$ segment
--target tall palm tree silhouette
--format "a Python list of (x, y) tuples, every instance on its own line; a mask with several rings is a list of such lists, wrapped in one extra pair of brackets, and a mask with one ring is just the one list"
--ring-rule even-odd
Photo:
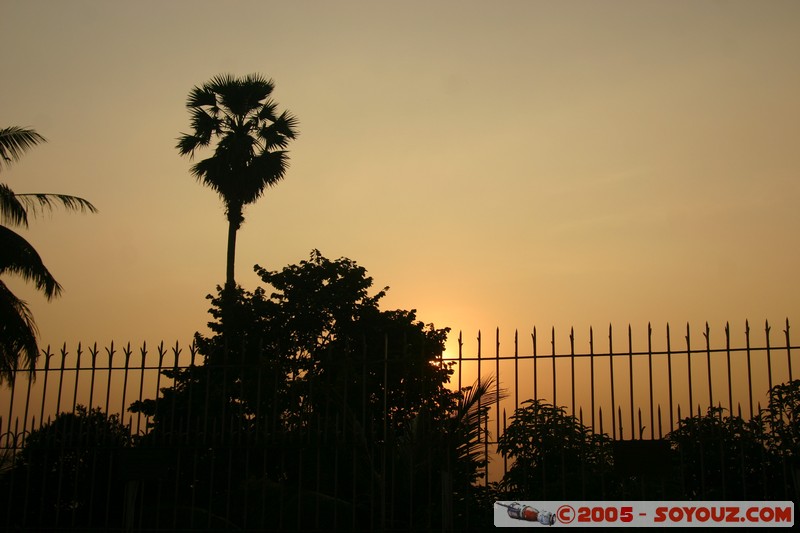
[(200, 87), (194, 87), (189, 94), (186, 105), (190, 112), (193, 134), (182, 134), (176, 147), (182, 155), (193, 157), (196, 149), (207, 147), (216, 140), (216, 146), (213, 155), (194, 164), (190, 170), (198, 181), (216, 191), (224, 202), (228, 224), (226, 290), (235, 288), (234, 272), (236, 235), (244, 219), (242, 208), (260, 198), (266, 187), (274, 185), (284, 177), (288, 166), (288, 156), (285, 150), (289, 142), (297, 136), (297, 119), (286, 111), (276, 114), (277, 105), (270, 97), (274, 87), (274, 82), (254, 73), (239, 79), (227, 73), (215, 77)]
[[(88, 201), (75, 196), (46, 193), (16, 193), (4, 183), (0, 183), (0, 261), (0, 274), (13, 273), (32, 283), (50, 300), (61, 293), (62, 288), (42, 262), (41, 257), (30, 243), (6, 225), (28, 228), (28, 216), (37, 214), (38, 210), (50, 210), (59, 205), (72, 210), (96, 212), (96, 208)], [(33, 317), (26, 303), (14, 295), (4, 283), (0, 280), (0, 383), (5, 379), (12, 380), (21, 360), (33, 371), (38, 356), (37, 329)], [(32, 129), (16, 127), (0, 128), (0, 168), (18, 161), (27, 150), (41, 143), (46, 142), (45, 138)]]

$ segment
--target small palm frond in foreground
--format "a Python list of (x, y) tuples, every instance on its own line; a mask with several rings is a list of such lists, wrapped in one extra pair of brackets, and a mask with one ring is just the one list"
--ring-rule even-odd
[(484, 422), (488, 414), (489, 409), (507, 397), (507, 391), (498, 387), (493, 376), (484, 379), (478, 378), (472, 386), (462, 390), (462, 395), (459, 399), (457, 408), (451, 419), (451, 438), (456, 438), (456, 451), (458, 460), (482, 462), (481, 456), (484, 452), (485, 441), (488, 437), (484, 428)]

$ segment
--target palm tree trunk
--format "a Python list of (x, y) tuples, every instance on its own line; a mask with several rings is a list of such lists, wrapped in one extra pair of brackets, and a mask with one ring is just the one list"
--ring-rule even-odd
[(226, 213), (229, 224), (228, 235), (226, 273), (226, 281), (225, 288), (232, 291), (236, 288), (234, 269), (235, 265), (235, 258), (236, 240), (237, 232), (243, 221), (242, 211), (243, 207), (240, 202), (231, 202), (226, 204)]
[(233, 327), (231, 310), (235, 304), (236, 290), (236, 285), (234, 273), (235, 263), (236, 235), (242, 221), (242, 205), (227, 205), (227, 217), (229, 222), (228, 235), (226, 269), (226, 280), (222, 295), (221, 322), (223, 330), (223, 336), (228, 340)]
[(234, 275), (235, 259), (236, 239), (239, 223), (234, 219), (229, 216), (229, 223), (227, 249), (226, 274), (226, 278), (225, 289), (228, 291), (235, 289), (236, 284)]

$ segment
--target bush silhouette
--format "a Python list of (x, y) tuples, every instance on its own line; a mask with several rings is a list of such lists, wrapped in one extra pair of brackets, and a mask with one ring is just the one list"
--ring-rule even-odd
[(511, 418), (511, 423), (499, 439), (498, 450), (505, 458), (514, 460), (499, 486), (509, 499), (527, 499), (582, 498), (599, 497), (602, 489), (603, 476), (611, 471), (613, 463), (611, 441), (607, 435), (593, 433), (591, 429), (584, 426), (573, 416), (567, 415), (564, 407), (556, 407), (541, 400), (527, 400), (516, 410)]
[(131, 446), (130, 430), (121, 424), (116, 415), (107, 416), (98, 408), (90, 410), (79, 404), (73, 413), (60, 413), (54, 420), (31, 432), (24, 441), (24, 446), (14, 460), (14, 465), (3, 477), (3, 490), (12, 492), (6, 496), (15, 502), (7, 508), (14, 514), (8, 518), (11, 523), (44, 528), (119, 525), (122, 514), (124, 488), (114, 475), (114, 460), (119, 450)]
[(771, 486), (773, 455), (766, 447), (765, 437), (758, 419), (746, 421), (740, 417), (727, 415), (722, 407), (711, 407), (706, 414), (683, 418), (679, 421), (678, 428), (667, 435), (673, 451), (673, 468), (682, 486), (683, 497), (687, 499), (700, 499), (741, 500), (766, 498), (773, 491)]

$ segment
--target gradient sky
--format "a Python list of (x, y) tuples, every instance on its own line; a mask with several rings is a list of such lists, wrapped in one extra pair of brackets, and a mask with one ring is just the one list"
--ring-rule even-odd
[(656, 327), (710, 324), (720, 335), (726, 321), (738, 328), (800, 317), (800, 252), (796, 235), (800, 224), (800, 1), (439, 1), (435, 2), (299, 1), (140, 1), (136, 2), (1, 0), (0, 9), (1, 126), (31, 126), (49, 139), (0, 176), (15, 192), (57, 192), (84, 196), (100, 209), (96, 216), (59, 212), (36, 219), (24, 233), (66, 291), (51, 303), (17, 278), (3, 278), (33, 308), (43, 344), (188, 342), (208, 321), (206, 294), (224, 281), (227, 226), (218, 196), (196, 183), (174, 146), (180, 133), (189, 131), (187, 92), (219, 73), (260, 73), (276, 81), (275, 100), (299, 118), (301, 135), (292, 145), (288, 177), (246, 210), (237, 248), (237, 281), (251, 291), (260, 283), (251, 266), (277, 269), (306, 258), (314, 247), (330, 258), (347, 256), (367, 268), (377, 287), (391, 286), (384, 308), (416, 308), (421, 320), (454, 329), (449, 347), (461, 329), (469, 347), (478, 331), (528, 334), (534, 325), (566, 336), (571, 325), (584, 340), (590, 327), (631, 326), (641, 337), (649, 321)]

